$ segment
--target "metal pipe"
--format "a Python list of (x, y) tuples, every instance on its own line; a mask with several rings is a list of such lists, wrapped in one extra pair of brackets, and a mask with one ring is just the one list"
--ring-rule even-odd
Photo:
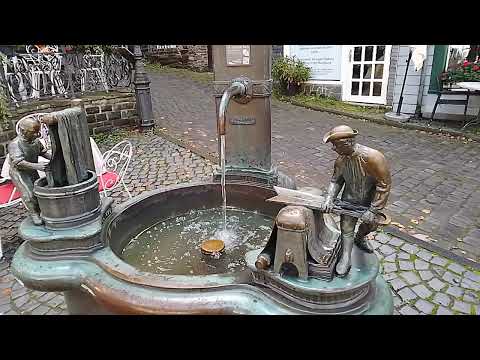
[(219, 114), (217, 122), (217, 129), (219, 135), (225, 135), (226, 117), (226, 112), (230, 101), (232, 97), (239, 95), (246, 95), (246, 86), (242, 82), (234, 81), (223, 93), (219, 107)]
[(412, 51), (410, 48), (408, 58), (406, 62), (407, 62), (406, 70), (405, 73), (404, 78), (400, 95), (400, 97), (397, 109), (397, 115), (400, 115), (402, 105), (403, 101), (403, 96), (404, 88), (406, 81), (408, 71), (410, 62), (412, 55)]

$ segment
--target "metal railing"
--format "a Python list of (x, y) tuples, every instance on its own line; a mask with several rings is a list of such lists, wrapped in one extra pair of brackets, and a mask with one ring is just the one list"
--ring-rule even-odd
[(30, 51), (25, 54), (17, 54), (11, 57), (1, 59), (0, 78), (0, 87), (11, 102), (18, 106), (22, 103), (34, 99), (48, 98), (57, 96), (69, 98), (81, 93), (95, 91), (107, 91), (118, 88), (128, 88), (132, 86), (133, 72), (133, 64), (131, 60), (126, 58), (121, 54), (115, 51), (111, 54), (93, 54), (69, 52), (47, 52), (43, 53)]

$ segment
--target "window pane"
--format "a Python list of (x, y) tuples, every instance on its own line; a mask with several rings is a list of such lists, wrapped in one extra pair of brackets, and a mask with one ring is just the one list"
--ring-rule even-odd
[(359, 82), (352, 82), (351, 93), (351, 95), (358, 95), (359, 91)]
[(382, 84), (381, 82), (374, 82), (373, 85), (373, 96), (381, 96)]
[(382, 79), (383, 77), (383, 69), (384, 65), (382, 64), (376, 64), (375, 67), (375, 71), (374, 78), (377, 79)]
[(372, 69), (372, 65), (368, 64), (364, 64), (363, 74), (363, 78), (366, 79), (371, 79), (372, 73), (371, 75)]
[(453, 70), (461, 66), (465, 60), (471, 62), (476, 60), (479, 54), (479, 45), (450, 45), (449, 50), (447, 62), (447, 71)]
[(383, 45), (379, 45), (378, 47), (377, 45), (376, 60), (377, 61), (384, 61), (385, 59), (385, 46)]
[(372, 61), (373, 57), (373, 46), (369, 46), (365, 47), (365, 61)]
[(357, 79), (361, 78), (360, 77), (360, 69), (361, 65), (359, 64), (355, 65), (353, 65), (353, 73), (352, 78)]
[(354, 61), (361, 61), (362, 52), (362, 48), (361, 46), (359, 47), (355, 47), (354, 50)]
[(370, 82), (363, 82), (362, 85), (362, 96), (369, 96), (370, 94)]

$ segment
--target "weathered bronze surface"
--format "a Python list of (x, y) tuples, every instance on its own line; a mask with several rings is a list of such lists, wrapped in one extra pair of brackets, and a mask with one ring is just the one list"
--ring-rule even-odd
[(9, 143), (8, 148), (10, 167), (9, 173), (12, 181), (21, 194), (22, 200), (32, 220), (35, 225), (41, 225), (43, 222), (40, 216), (40, 210), (37, 198), (34, 193), (34, 184), (39, 178), (38, 171), (48, 171), (49, 167), (48, 163), (38, 163), (38, 157), (41, 156), (47, 159), (52, 158), (40, 141), (40, 133), (41, 125), (38, 119), (31, 117), (27, 117), (20, 120), (18, 127), (20, 132), (16, 138)]
[(391, 188), (391, 177), (388, 164), (383, 154), (376, 150), (356, 143), (355, 138), (358, 132), (345, 125), (341, 125), (334, 128), (325, 135), (323, 139), (325, 143), (331, 142), (333, 150), (340, 155), (335, 162), (333, 176), (327, 191), (325, 206), (325, 212), (332, 212), (334, 205), (334, 201), (343, 188), (342, 200), (352, 204), (369, 207), (361, 216), (361, 223), (356, 234), (353, 234), (358, 218), (347, 215), (341, 215), (340, 223), (342, 244), (342, 255), (336, 267), (337, 274), (343, 276), (347, 274), (351, 266), (351, 253), (354, 242), (360, 248), (367, 252), (374, 252), (365, 235), (377, 229), (379, 221), (376, 214), (385, 207)]

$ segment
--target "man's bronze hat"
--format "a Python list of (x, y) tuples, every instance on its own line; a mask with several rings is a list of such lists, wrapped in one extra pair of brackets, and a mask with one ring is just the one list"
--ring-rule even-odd
[(354, 136), (358, 135), (358, 131), (351, 128), (351, 127), (345, 125), (341, 125), (334, 128), (330, 131), (325, 134), (323, 138), (324, 143), (331, 142), (329, 141), (342, 139), (356, 137)]

